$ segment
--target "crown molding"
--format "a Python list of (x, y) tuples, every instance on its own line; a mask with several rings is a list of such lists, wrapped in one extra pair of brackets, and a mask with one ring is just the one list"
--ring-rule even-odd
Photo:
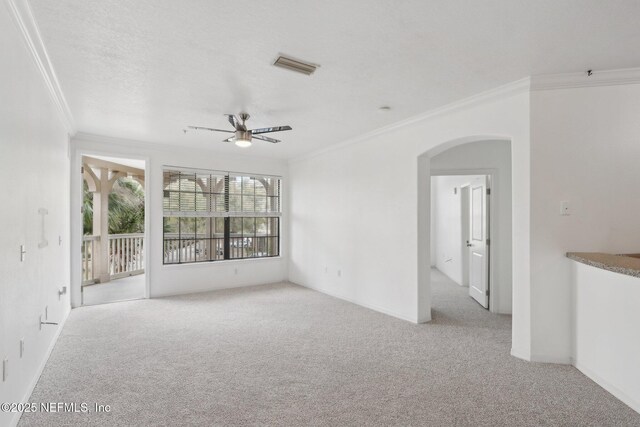
[(400, 128), (412, 125), (421, 122), (425, 122), (449, 115), (487, 103), (506, 98), (521, 93), (530, 91), (530, 78), (527, 77), (516, 81), (445, 105), (441, 107), (430, 110), (426, 112), (372, 131), (330, 146), (292, 159), (288, 163), (294, 163), (308, 159), (366, 141), (374, 137), (388, 133)]
[(554, 74), (534, 76), (531, 79), (531, 90), (533, 91), (591, 87), (621, 85), (636, 84), (640, 84), (640, 68), (631, 68), (629, 69), (607, 70), (594, 70), (590, 76), (586, 72)]
[(35, 20), (30, 6), (28, 0), (5, 0), (15, 22), (38, 69), (61, 117), (63, 123), (69, 135), (74, 135), (76, 131), (74, 120), (44, 44), (37, 24)]

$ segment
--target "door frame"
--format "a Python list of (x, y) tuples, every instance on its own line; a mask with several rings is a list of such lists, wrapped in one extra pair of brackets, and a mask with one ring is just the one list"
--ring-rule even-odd
[[(487, 188), (491, 190), (491, 195), (487, 197), (487, 203), (488, 207), (487, 212), (489, 216), (487, 224), (487, 237), (491, 242), (495, 241), (493, 235), (497, 225), (495, 222), (496, 215), (495, 208), (495, 203), (492, 202), (496, 192), (494, 184), (498, 182), (497, 178), (499, 173), (498, 169), (488, 168), (480, 168), (476, 169), (431, 169), (430, 176), (450, 176), (473, 175), (487, 175)], [(488, 266), (489, 272), (488, 277), (489, 303), (489, 311), (493, 313), (497, 313), (496, 308), (499, 307), (498, 301), (499, 293), (495, 288), (494, 272), (496, 271), (496, 257), (492, 256), (493, 252), (490, 244), (487, 248), (487, 252), (489, 259)]]
[(469, 287), (469, 252), (466, 248), (466, 244), (470, 237), (470, 189), (471, 183), (460, 186), (461, 208), (461, 248), (463, 248), (461, 261), (461, 265), (463, 266), (461, 287)]
[(144, 160), (145, 164), (145, 179), (144, 183), (145, 199), (145, 218), (144, 233), (146, 256), (144, 257), (145, 285), (144, 299), (150, 298), (150, 283), (151, 278), (149, 250), (152, 246), (152, 237), (150, 231), (151, 196), (150, 191), (150, 157), (123, 153), (116, 151), (110, 151), (87, 149), (78, 147), (71, 143), (70, 180), (71, 193), (70, 202), (71, 207), (70, 224), (70, 261), (71, 265), (70, 272), (70, 299), (72, 308), (82, 307), (82, 247), (83, 225), (81, 212), (83, 196), (83, 178), (81, 173), (82, 161), (83, 156), (101, 156), (126, 159)]

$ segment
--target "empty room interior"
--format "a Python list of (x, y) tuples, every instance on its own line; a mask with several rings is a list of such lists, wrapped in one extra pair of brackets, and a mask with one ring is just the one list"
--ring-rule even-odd
[(316, 425), (479, 426), (640, 426), (640, 168), (640, 2), (635, 0), (483, 1), (248, 1), (0, 0), (0, 179), (9, 194), (0, 212), (0, 375), (0, 426)]

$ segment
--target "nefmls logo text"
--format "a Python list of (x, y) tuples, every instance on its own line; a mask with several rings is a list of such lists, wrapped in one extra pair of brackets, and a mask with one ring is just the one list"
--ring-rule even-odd
[(89, 412), (89, 407), (87, 403), (65, 402), (44, 402), (40, 404), (40, 411), (53, 413), (57, 412), (72, 413), (85, 413)]

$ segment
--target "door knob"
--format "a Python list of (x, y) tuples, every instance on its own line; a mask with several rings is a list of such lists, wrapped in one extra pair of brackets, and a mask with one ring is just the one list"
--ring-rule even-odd
[(466, 244), (467, 247), (471, 247), (473, 246), (467, 239)]

